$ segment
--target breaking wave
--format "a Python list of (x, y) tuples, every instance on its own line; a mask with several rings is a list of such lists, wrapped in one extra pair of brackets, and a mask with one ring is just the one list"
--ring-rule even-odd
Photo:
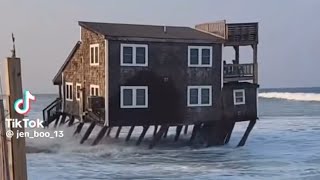
[(300, 93), (282, 92), (266, 92), (264, 93), (259, 93), (259, 95), (257, 96), (264, 98), (282, 99), (297, 101), (315, 101), (320, 102), (320, 94), (316, 93)]

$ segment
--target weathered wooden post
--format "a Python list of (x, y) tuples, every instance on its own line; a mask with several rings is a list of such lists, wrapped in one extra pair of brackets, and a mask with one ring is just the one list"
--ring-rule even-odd
[(8, 142), (6, 136), (5, 117), (4, 110), (3, 101), (4, 100), (0, 99), (0, 168), (1, 166), (0, 173), (0, 178), (3, 180), (9, 180), (10, 176), (9, 172), (8, 153), (8, 145), (7, 147)]

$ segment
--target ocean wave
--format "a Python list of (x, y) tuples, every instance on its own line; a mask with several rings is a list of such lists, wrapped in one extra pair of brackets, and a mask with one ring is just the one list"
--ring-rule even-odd
[(264, 93), (259, 93), (259, 95), (257, 96), (264, 98), (282, 99), (290, 100), (299, 101), (315, 101), (320, 102), (320, 94), (316, 93), (300, 93), (282, 92), (266, 92)]

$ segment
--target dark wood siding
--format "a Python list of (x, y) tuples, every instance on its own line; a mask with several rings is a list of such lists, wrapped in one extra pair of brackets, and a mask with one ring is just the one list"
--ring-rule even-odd
[[(231, 83), (226, 83), (224, 84), (223, 93), (222, 100), (223, 98), (223, 105), (224, 119), (228, 120), (237, 121), (243, 121), (257, 119), (257, 91), (258, 85), (253, 84), (244, 82), (243, 83), (239, 82), (235, 82)], [(244, 89), (245, 91), (245, 104), (238, 105), (234, 105), (234, 97), (233, 90), (237, 90), (238, 89)]]
[[(168, 123), (169, 124), (177, 124), (181, 123), (185, 124), (199, 122), (219, 120), (221, 119), (220, 99), (221, 91), (221, 44), (192, 44), (181, 43), (133, 42), (113, 41), (109, 39), (109, 121), (111, 126), (120, 125), (137, 125), (160, 124)], [(149, 107), (145, 109), (120, 109), (120, 86), (148, 86), (149, 90)], [(120, 66), (120, 47), (121, 43), (132, 44), (148, 44), (148, 55), (149, 63), (148, 67), (126, 67)], [(187, 87), (193, 85), (212, 85), (212, 106), (208, 107), (187, 107)], [(203, 67), (188, 67), (188, 46), (213, 46), (213, 64), (211, 68)]]

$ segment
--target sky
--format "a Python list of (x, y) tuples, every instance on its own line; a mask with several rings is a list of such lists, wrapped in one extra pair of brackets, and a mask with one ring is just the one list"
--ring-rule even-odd
[[(21, 1), (15, 0), (0, 0), (0, 63), (3, 64), (5, 57), (11, 56), (10, 49), (12, 48), (11, 33), (15, 33), (17, 54), (22, 60), (23, 88), (35, 93), (58, 93), (58, 88), (52, 84), (52, 79), (69, 54), (74, 45), (79, 39), (79, 30), (78, 21), (89, 21), (122, 23), (185, 26), (193, 27), (196, 24), (226, 19), (228, 23), (240, 22), (259, 22), (259, 40), (258, 51), (259, 73), (259, 83), (262, 88), (291, 87), (311, 87), (320, 86), (320, 62), (319, 53), (320, 37), (318, 33), (320, 28), (320, 0), (267, 0), (263, 1), (251, 0), (157, 0), (56, 0), (52, 1), (36, 0)], [(240, 62), (252, 62), (252, 51), (250, 47), (240, 48)], [(223, 52), (223, 58), (228, 61), (234, 57), (233, 48), (226, 48)]]

